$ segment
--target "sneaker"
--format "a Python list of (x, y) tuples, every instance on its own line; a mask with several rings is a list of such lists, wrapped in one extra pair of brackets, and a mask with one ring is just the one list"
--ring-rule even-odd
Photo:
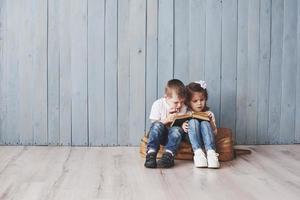
[(218, 158), (219, 154), (214, 151), (216, 150), (209, 150), (208, 149), (207, 154), (208, 168), (220, 168), (220, 164)]
[(194, 153), (194, 158), (193, 156), (194, 162), (194, 166), (198, 168), (203, 168), (208, 166), (207, 158), (206, 158), (205, 154), (202, 149), (197, 149)]
[(157, 167), (156, 158), (157, 153), (155, 152), (151, 152), (146, 154), (146, 158), (144, 166), (147, 168), (155, 168)]
[(174, 155), (173, 157), (172, 153), (168, 152), (164, 152), (161, 159), (159, 161), (158, 159), (157, 166), (157, 167), (162, 168), (169, 168), (173, 166), (174, 166)]

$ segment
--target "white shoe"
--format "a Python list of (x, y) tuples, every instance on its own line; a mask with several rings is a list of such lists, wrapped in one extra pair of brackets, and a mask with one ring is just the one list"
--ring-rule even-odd
[(218, 158), (219, 154), (214, 151), (216, 150), (208, 150), (207, 152), (207, 156), (208, 168), (220, 168), (220, 164)]
[(205, 155), (205, 154), (202, 149), (197, 149), (194, 153), (194, 166), (199, 168), (203, 168), (208, 166), (207, 159)]

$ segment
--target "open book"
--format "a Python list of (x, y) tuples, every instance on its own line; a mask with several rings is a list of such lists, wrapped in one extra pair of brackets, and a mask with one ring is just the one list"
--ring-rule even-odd
[(175, 126), (180, 126), (186, 121), (190, 119), (197, 119), (205, 121), (210, 121), (210, 120), (207, 113), (205, 112), (189, 112), (191, 113), (183, 114), (175, 116), (174, 120), (171, 124), (170, 127)]

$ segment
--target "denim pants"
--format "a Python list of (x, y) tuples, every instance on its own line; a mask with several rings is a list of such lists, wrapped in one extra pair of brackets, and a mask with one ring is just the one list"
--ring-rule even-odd
[(190, 142), (192, 146), (193, 151), (194, 151), (201, 148), (201, 149), (205, 148), (206, 152), (208, 150), (216, 150), (215, 145), (215, 141), (214, 134), (212, 131), (212, 129), (210, 123), (206, 121), (200, 121), (196, 119), (190, 119), (188, 123), (188, 134)]
[(149, 133), (149, 137), (147, 147), (148, 151), (150, 149), (157, 151), (159, 150), (159, 146), (160, 144), (165, 146), (165, 150), (168, 150), (175, 154), (183, 137), (184, 133), (183, 129), (181, 127), (175, 126), (170, 128), (166, 127), (163, 123), (159, 122), (153, 122), (151, 125)]

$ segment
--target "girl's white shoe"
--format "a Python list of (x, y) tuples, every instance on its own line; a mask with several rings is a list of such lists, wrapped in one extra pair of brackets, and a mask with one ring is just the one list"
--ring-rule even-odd
[(199, 168), (203, 168), (208, 166), (207, 158), (206, 158), (205, 154), (202, 149), (197, 149), (194, 153), (194, 166)]
[(220, 164), (218, 158), (219, 154), (214, 151), (216, 150), (208, 150), (207, 152), (207, 156), (208, 168), (220, 168)]

